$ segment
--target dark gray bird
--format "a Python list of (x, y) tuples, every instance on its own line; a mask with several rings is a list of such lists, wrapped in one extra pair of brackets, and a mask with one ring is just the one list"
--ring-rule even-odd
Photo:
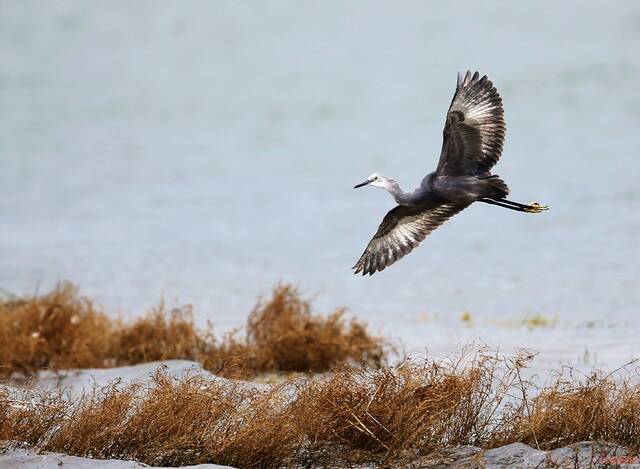
[(413, 192), (404, 192), (396, 181), (389, 177), (375, 173), (354, 188), (370, 185), (383, 188), (393, 196), (398, 205), (387, 213), (362, 255), (354, 267), (355, 273), (370, 274), (383, 270), (409, 253), (428, 235), (447, 220), (476, 201), (482, 202), (526, 213), (538, 213), (549, 208), (536, 203), (524, 204), (506, 200), (509, 190), (505, 182), (490, 172), (501, 156), (506, 130), (501, 97), (487, 76), (479, 77), (479, 73), (467, 71), (465, 75), (458, 74), (457, 87), (447, 114), (443, 135), (443, 146), (436, 171), (427, 175)]

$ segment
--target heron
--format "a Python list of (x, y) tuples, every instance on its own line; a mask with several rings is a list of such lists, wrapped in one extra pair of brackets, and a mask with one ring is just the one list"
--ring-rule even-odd
[(354, 187), (372, 186), (384, 189), (393, 197), (397, 205), (386, 214), (370, 242), (353, 268), (355, 274), (372, 275), (395, 263), (413, 250), (432, 232), (446, 221), (475, 202), (480, 202), (524, 213), (539, 213), (549, 208), (536, 202), (525, 204), (508, 200), (509, 187), (498, 175), (491, 174), (491, 169), (498, 161), (502, 153), (506, 130), (502, 100), (493, 84), (486, 75), (481, 78), (478, 72), (467, 71), (464, 75), (459, 72), (455, 92), (447, 114), (443, 134), (443, 145), (436, 170), (423, 178), (419, 186), (412, 192), (404, 192), (395, 179), (381, 174), (373, 173), (363, 182)]

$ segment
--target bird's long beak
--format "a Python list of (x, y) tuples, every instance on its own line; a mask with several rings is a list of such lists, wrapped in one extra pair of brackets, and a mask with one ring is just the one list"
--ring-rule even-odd
[(367, 185), (372, 182), (371, 180), (367, 179), (367, 180), (354, 186), (354, 190), (356, 188), (364, 187), (363, 186)]

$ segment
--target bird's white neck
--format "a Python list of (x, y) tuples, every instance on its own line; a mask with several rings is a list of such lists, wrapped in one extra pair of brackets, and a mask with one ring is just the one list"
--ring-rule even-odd
[(381, 187), (391, 194), (397, 203), (401, 205), (407, 204), (409, 200), (409, 194), (402, 190), (398, 182), (392, 179), (386, 179)]

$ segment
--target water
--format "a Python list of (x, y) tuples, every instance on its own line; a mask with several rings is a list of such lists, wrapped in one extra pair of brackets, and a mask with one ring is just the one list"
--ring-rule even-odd
[[(211, 320), (222, 329), (241, 324), (257, 296), (279, 281), (295, 282), (316, 298), (320, 311), (344, 304), (380, 332), (400, 339), (409, 348), (445, 352), (474, 339), (505, 349), (526, 345), (540, 351), (543, 364), (592, 363), (615, 366), (638, 354), (640, 279), (639, 155), (640, 95), (640, 6), (635, 2), (555, 2), (524, 4), (456, 2), (449, 5), (420, 2), (298, 2), (45, 2), (4, 0), (0, 2), (0, 288), (17, 294), (45, 290), (61, 279), (71, 279), (110, 310), (134, 317), (163, 297), (171, 303), (193, 302), (199, 321)], [(449, 221), (403, 261), (369, 279), (351, 275), (350, 270), (393, 201), (381, 190), (351, 188), (374, 171), (393, 176), (408, 190), (435, 167), (440, 150), (442, 125), (455, 85), (456, 71), (469, 68), (489, 74), (504, 98), (508, 133), (504, 155), (496, 170), (510, 185), (514, 201), (550, 203), (551, 211), (533, 217), (479, 203)], [(539, 313), (554, 324), (531, 331), (521, 326), (523, 319)], [(473, 314), (471, 327), (458, 319), (465, 309)]]

